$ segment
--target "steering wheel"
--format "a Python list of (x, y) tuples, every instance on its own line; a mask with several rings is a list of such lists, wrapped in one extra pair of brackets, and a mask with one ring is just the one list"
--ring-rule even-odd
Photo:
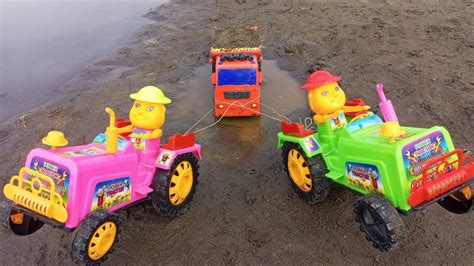
[(363, 119), (372, 115), (372, 113), (370, 112), (365, 112), (367, 113), (360, 114), (353, 118), (350, 122), (351, 123), (352, 123), (359, 120)]

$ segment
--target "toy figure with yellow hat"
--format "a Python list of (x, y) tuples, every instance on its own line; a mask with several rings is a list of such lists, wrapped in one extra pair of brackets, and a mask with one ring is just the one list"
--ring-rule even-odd
[(161, 127), (165, 120), (165, 104), (172, 103), (158, 87), (148, 86), (129, 96), (135, 100), (129, 113), (130, 121), (123, 119), (116, 119), (115, 113), (110, 107), (104, 108), (109, 117), (109, 123), (104, 133), (98, 133), (91, 143), (68, 147), (68, 141), (62, 131), (50, 131), (42, 142), (51, 149), (40, 148), (34, 149), (30, 152), (24, 165), (2, 189), (7, 201), (0, 201), (0, 224), (15, 235), (30, 235), (41, 229), (45, 223), (71, 231), (76, 231), (70, 250), (71, 258), (78, 263), (98, 265), (104, 262), (120, 241), (121, 223), (118, 211), (131, 205), (149, 199), (156, 211), (164, 216), (177, 217), (184, 211), (193, 197), (198, 183), (199, 167), (198, 161), (201, 157), (201, 146), (195, 143), (195, 136), (193, 132), (182, 134), (177, 133), (169, 137), (168, 143), (161, 143), (162, 132)]
[(165, 115), (166, 109), (165, 104), (171, 103), (170, 99), (166, 97), (160, 88), (153, 86), (147, 86), (142, 88), (139, 92), (131, 94), (130, 97), (136, 101), (134, 103), (128, 115), (132, 124), (118, 129), (118, 134), (131, 132), (130, 137), (135, 144), (137, 148), (143, 150), (145, 147), (147, 139), (156, 139), (162, 137), (162, 132), (161, 127), (165, 120)]
[(316, 124), (321, 124), (331, 119), (331, 123), (338, 127), (343, 127), (347, 122), (344, 113), (353, 113), (368, 110), (370, 107), (366, 105), (362, 106), (346, 106), (346, 97), (344, 92), (338, 84), (337, 82), (341, 80), (341, 77), (335, 76), (328, 72), (323, 70), (319, 71), (316, 71), (309, 76), (305, 84), (300, 88), (303, 90), (308, 90), (308, 99), (311, 110), (315, 113), (313, 119)]

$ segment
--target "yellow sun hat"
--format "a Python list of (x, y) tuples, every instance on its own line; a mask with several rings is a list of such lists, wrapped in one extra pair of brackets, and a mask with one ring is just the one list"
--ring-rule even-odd
[(155, 86), (147, 86), (142, 88), (136, 93), (130, 94), (130, 97), (133, 99), (145, 102), (151, 103), (170, 104), (171, 100), (165, 96), (161, 89)]
[(65, 146), (69, 143), (68, 142), (63, 133), (64, 132), (58, 131), (49, 131), (47, 135), (47, 136), (42, 139), (43, 144), (53, 147), (60, 147)]

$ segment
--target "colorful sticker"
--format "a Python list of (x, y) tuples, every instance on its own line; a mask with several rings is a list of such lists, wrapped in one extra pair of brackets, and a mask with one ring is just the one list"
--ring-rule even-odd
[(164, 150), (157, 159), (156, 164), (168, 166), (171, 164), (171, 159), (173, 155), (171, 151)]
[(79, 157), (91, 155), (103, 154), (106, 152), (103, 150), (93, 146), (84, 149), (73, 151), (69, 151), (59, 152), (59, 154), (65, 157)]
[(346, 162), (345, 167), (346, 168), (345, 172), (348, 182), (353, 185), (361, 188), (369, 192), (377, 191), (382, 194), (386, 194), (385, 193), (378, 168), (374, 165), (360, 163), (354, 162)]
[(348, 124), (345, 116), (344, 113), (341, 113), (335, 118), (330, 119), (330, 125), (332, 130), (338, 129), (343, 127)]
[(94, 191), (94, 197), (92, 202), (91, 211), (99, 208), (108, 209), (127, 201), (131, 200), (131, 191), (132, 185), (131, 181), (129, 177), (120, 178), (106, 181), (98, 183)]
[[(106, 136), (104, 133), (100, 133), (94, 138), (93, 143), (94, 143), (106, 146)], [(125, 140), (119, 138), (118, 141), (118, 150), (120, 151), (124, 150), (124, 149), (129, 142)]]
[[(65, 208), (67, 205), (68, 197), (69, 177), (69, 173), (70, 173), (68, 168), (56, 163), (51, 162), (38, 157), (34, 157), (31, 162), (30, 168), (38, 172), (51, 178), (56, 185), (56, 191), (62, 198)], [(41, 180), (41, 185), (47, 189), (50, 189), (50, 186), (48, 182)], [(49, 199), (49, 195), (41, 195), (45, 198)], [(30, 176), (28, 176), (27, 179), (30, 180)], [(28, 185), (25, 187), (28, 188)]]
[(312, 136), (310, 136), (304, 140), (304, 145), (307, 150), (311, 153), (312, 153), (316, 151), (320, 148), (319, 146)]
[[(410, 184), (410, 188), (414, 189), (420, 186), (420, 180), (418, 180), (422, 174), (422, 167), (423, 163), (430, 159), (438, 157), (448, 153), (448, 148), (445, 139), (443, 135), (440, 131), (436, 131), (422, 138), (404, 146), (402, 150), (402, 157), (404, 161), (405, 171)], [(437, 168), (437, 165), (433, 166)]]
[(360, 129), (369, 127), (374, 125), (383, 124), (383, 122), (378, 115), (371, 115), (370, 116), (353, 122), (351, 121), (346, 127), (349, 132), (354, 132)]
[[(134, 143), (136, 149), (142, 151), (144, 151), (146, 147), (146, 144), (147, 140), (143, 138), (131, 138), (131, 142)], [(146, 130), (137, 128), (134, 128), (132, 133), (137, 134), (147, 134), (151, 132), (150, 130)]]

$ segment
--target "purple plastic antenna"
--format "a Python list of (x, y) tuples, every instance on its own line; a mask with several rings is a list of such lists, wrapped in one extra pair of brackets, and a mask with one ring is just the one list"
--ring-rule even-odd
[(384, 94), (383, 88), (383, 84), (377, 84), (376, 88), (380, 101), (379, 106), (385, 121), (393, 121), (398, 122), (398, 119), (396, 113), (392, 104), (390, 100), (387, 100)]

